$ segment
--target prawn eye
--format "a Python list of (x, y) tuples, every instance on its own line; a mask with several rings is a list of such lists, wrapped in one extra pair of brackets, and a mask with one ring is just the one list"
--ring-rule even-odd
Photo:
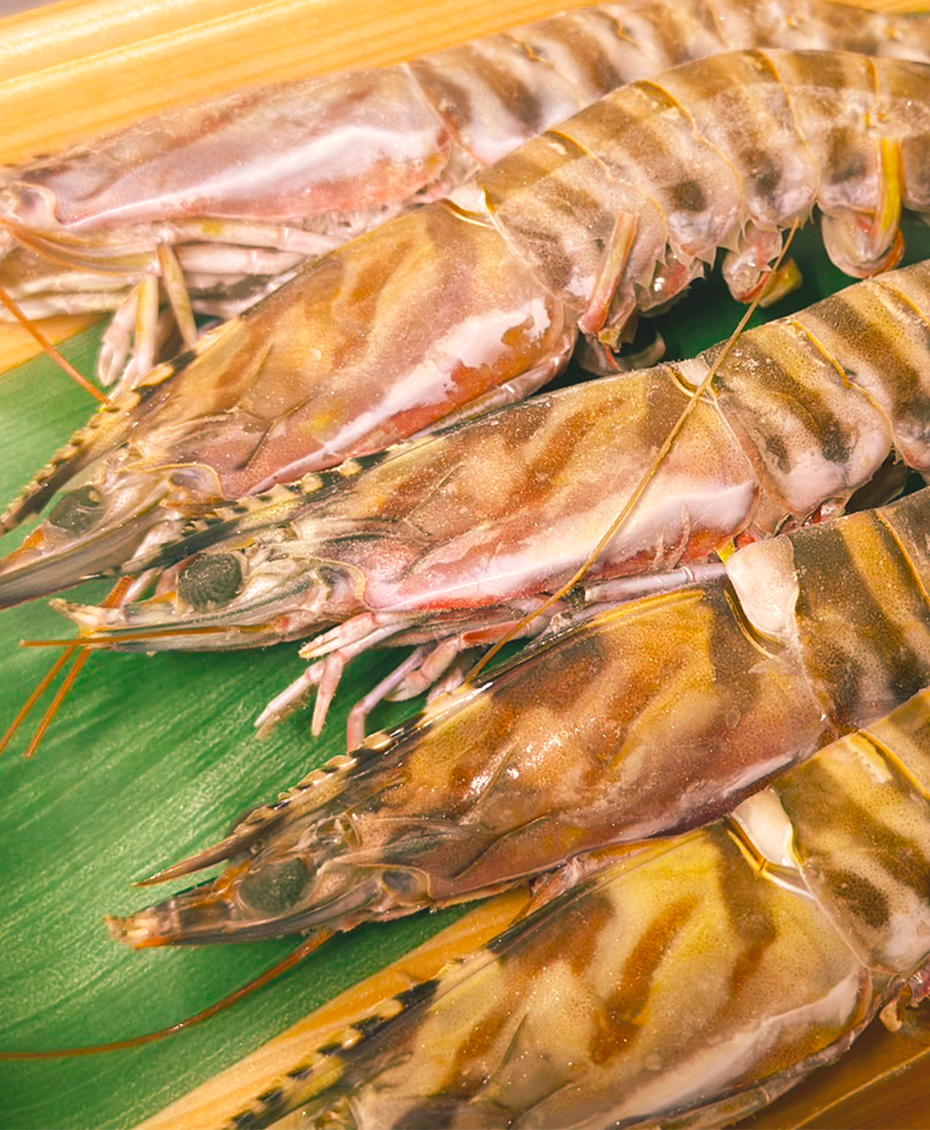
[(49, 515), (47, 520), (51, 525), (74, 535), (81, 535), (91, 530), (98, 521), (105, 508), (103, 496), (97, 487), (89, 484), (66, 493), (59, 501)]
[(270, 863), (247, 874), (239, 885), (238, 893), (241, 900), (254, 910), (269, 914), (281, 913), (289, 909), (299, 901), (303, 894), (310, 874), (307, 864), (300, 857), (292, 857), (279, 862)]
[(242, 567), (237, 557), (231, 554), (212, 554), (197, 558), (179, 575), (177, 588), (179, 596), (196, 611), (204, 611), (228, 603), (239, 593), (242, 582)]

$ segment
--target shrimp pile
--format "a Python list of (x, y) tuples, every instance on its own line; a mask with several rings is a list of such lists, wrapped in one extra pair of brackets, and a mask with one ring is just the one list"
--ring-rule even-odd
[(60, 501), (22, 548), (0, 560), (0, 605), (8, 606), (117, 569), (140, 550), (172, 537), (185, 517), (375, 451), (407, 436), (523, 397), (562, 369), (579, 340), (606, 364), (640, 312), (661, 307), (685, 289), (725, 247), (723, 271), (731, 291), (746, 299), (763, 287), (788, 231), (807, 219), (816, 205), (829, 257), (846, 274), (868, 275), (894, 265), (902, 252), (901, 213), (930, 211), (930, 183), (921, 158), (930, 137), (930, 65), (841, 53), (756, 51), (714, 56), (619, 89), (560, 127), (527, 143), (440, 201), (388, 223), (317, 262), (252, 310), (212, 331), (184, 356), (155, 370), (146, 382), (107, 405), (40, 471), (0, 519), (7, 532), (38, 511), (79, 473), (87, 481)]
[[(379, 962), (383, 937), (404, 950), (417, 912), (533, 883), (533, 909), (515, 927), (427, 982), (388, 999), (322, 1047), (310, 1046), (285, 1077), (235, 1101), (230, 1126), (262, 1126), (299, 1109), (316, 1126), (724, 1125), (833, 1061), (881, 1014), (892, 1028), (927, 994), (929, 503), (923, 492), (893, 503), (900, 470), (927, 471), (930, 278), (924, 264), (885, 275), (690, 359), (507, 405), (561, 367), (580, 339), (597, 367), (610, 368), (639, 315), (655, 312), (703, 274), (719, 247), (730, 292), (745, 299), (764, 287), (785, 235), (816, 206), (826, 246), (837, 264), (854, 276), (892, 268), (901, 254), (900, 217), (930, 211), (924, 155), (930, 135), (929, 72), (921, 64), (834, 54), (742, 50), (640, 82), (518, 150), (456, 189), (450, 204), (426, 201), (474, 158), (467, 144), (411, 193), (420, 207), (300, 272), (293, 282), (117, 396), (7, 511), (10, 527), (72, 487), (0, 567), (0, 601), (11, 633), (51, 623), (43, 608), (15, 604), (95, 576), (142, 574), (121, 603), (83, 595), (60, 606), (83, 628), (79, 643), (109, 649), (247, 647), (312, 635), (307, 657), (127, 655), (121, 699), (101, 688), (72, 708), (94, 746), (92, 770), (75, 762), (72, 734), (55, 736), (37, 770), (7, 757), (1, 802), (11, 846), (5, 976), (43, 989), (11, 994), (5, 1044), (126, 1034), (128, 988), (153, 997), (153, 1025), (199, 1008), (256, 964), (248, 946), (302, 933), (320, 945), (298, 979), (255, 1001), (267, 1033), (311, 1007), (303, 988), (338, 971), (356, 980), (367, 934)], [(164, 275), (172, 299), (244, 302), (279, 282), (233, 257), (228, 277), (211, 254), (277, 228), (227, 215), (209, 250), (210, 268), (192, 285), (185, 260), (199, 217), (181, 219), (155, 249), (149, 217), (112, 228), (139, 244), (102, 239), (59, 218), (26, 240), (19, 216), (5, 266), (42, 261), (52, 241), (82, 257), (74, 284), (101, 248), (119, 268), (99, 305), (111, 307)], [(24, 1126), (62, 1119), (48, 1116), (56, 1092), (81, 1094), (81, 1122), (128, 1124), (143, 1108), (99, 1117), (78, 1064), (2, 1064), (4, 1092)], [(363, 368), (418, 382), (453, 375), (465, 391), (450, 411), (465, 418), (378, 455), (394, 439), (438, 424), (417, 406), (372, 425)], [(410, 721), (386, 697), (413, 694), (516, 626), (538, 636), (521, 654), (451, 690)], [(641, 500), (579, 586), (528, 627), (522, 623), (585, 559), (689, 404), (694, 406)], [(343, 440), (320, 439), (320, 420), (336, 411), (313, 394), (287, 391), (281, 376), (318, 350), (359, 395), (336, 429)], [(239, 723), (292, 677), (272, 720), (318, 686), (320, 742), (296, 720), (272, 733), (259, 759)], [(94, 1089), (119, 1096), (127, 1076), (155, 1079), (172, 1054), (169, 1045), (131, 1050), (94, 1064)], [(152, 905), (121, 906), (115, 883), (167, 863), (148, 885), (220, 866), (220, 873)], [(78, 992), (48, 974), (48, 942), (68, 961), (102, 949), (99, 920), (125, 945), (101, 957), (98, 973)], [(184, 1078), (216, 1070), (210, 1047), (239, 1026), (239, 1014), (185, 1035)], [(406, 205), (381, 200), (298, 231), (349, 233)], [(61, 200), (59, 166), (37, 165), (17, 200)], [(604, 24), (602, 10), (513, 39), (554, 53), (563, 29)], [(350, 698), (334, 688), (350, 660), (368, 689), (341, 754)], [(401, 665), (370, 650), (381, 643), (414, 645)], [(907, 54), (892, 21), (876, 54)], [(494, 363), (476, 399), (490, 414), (471, 419), (475, 373)], [(807, 7), (785, 34), (805, 34), (823, 11)], [(80, 917), (61, 907), (61, 890), (83, 889)], [(362, 742), (365, 715), (376, 703), (383, 730)], [(647, 5), (625, 9), (627, 26), (650, 25)], [(436, 296), (464, 298), (446, 324)]]
[[(378, 736), (244, 819), (225, 840), (149, 881), (165, 881), (229, 860), (218, 878), (109, 925), (117, 936), (137, 947), (247, 940), (300, 931), (325, 942), (335, 931), (485, 894), (574, 860), (564, 874), (568, 893), (438, 981), (403, 995), (321, 1056), (313, 1054), (237, 1125), (260, 1125), (314, 1098), (334, 1125), (412, 1125), (446, 1111), (452, 1125), (563, 1125), (571, 1108), (581, 1126), (622, 1116), (629, 1126), (694, 1114), (693, 1125), (754, 1110), (811, 1068), (842, 1053), (870, 1017), (903, 992), (901, 1009), (923, 999), (930, 942), (927, 895), (926, 691), (930, 643), (927, 491), (886, 507), (748, 546), (729, 559), (726, 580), (620, 606), (539, 645), (480, 684), (446, 697), (399, 733)], [(657, 849), (620, 856), (621, 890), (634, 883), (639, 927), (631, 931), (629, 915), (577, 910), (577, 901), (612, 888), (615, 873), (604, 869), (604, 849), (706, 826), (725, 815), (729, 828), (692, 834), (703, 878), (720, 867), (720, 885), (741, 891), (733, 908), (763, 905), (748, 916), (763, 929), (759, 939), (719, 944), (731, 919), (712, 898), (706, 918), (682, 891), (690, 850), (665, 839)], [(654, 991), (677, 999), (679, 983), (705, 985), (633, 959), (640, 946), (663, 955), (687, 926), (682, 961), (705, 960), (709, 988), (696, 989), (688, 1006), (698, 1028), (680, 1043), (680, 1085), (664, 1076), (678, 1058), (635, 1009), (620, 1022), (607, 1000), (641, 1000)], [(761, 1039), (749, 1041), (722, 994), (724, 984), (754, 1000), (757, 974), (766, 986)], [(553, 1061), (544, 1030), (566, 1050), (566, 1078), (554, 1088), (542, 1065)], [(816, 925), (790, 908), (811, 908), (811, 897), (834, 905)], [(865, 724), (875, 731), (808, 758), (811, 753)], [(532, 986), (560, 986), (539, 999), (540, 1034), (534, 1034)], [(530, 962), (525, 979), (506, 957), (514, 945)], [(538, 1057), (541, 1074), (534, 1084), (518, 1070)], [(791, 959), (802, 961), (800, 979), (776, 971)], [(554, 940), (550, 931), (579, 934), (574, 948)], [(855, 945), (824, 928), (837, 917)], [(810, 934), (813, 949), (799, 959), (796, 938)], [(917, 705), (880, 720), (916, 694)], [(753, 872), (770, 867), (771, 889)], [(475, 1043), (474, 1032), (485, 1029), (496, 1038)], [(615, 926), (629, 941), (617, 953)]]
[[(725, 574), (700, 586), (620, 605), (527, 651), (510, 665), (439, 700), (400, 734), (375, 736), (348, 756), (323, 767), (279, 801), (250, 815), (223, 842), (158, 876), (167, 880), (229, 859), (226, 873), (157, 907), (112, 924), (117, 934), (135, 946), (250, 939), (321, 928), (339, 929), (493, 891), (586, 851), (681, 831), (715, 819), (772, 776), (837, 736), (885, 714), (924, 685), (930, 672), (930, 558), (926, 549), (927, 496), (923, 492), (886, 507), (747, 546), (730, 557)], [(560, 687), (559, 702), (546, 702), (545, 686)]]

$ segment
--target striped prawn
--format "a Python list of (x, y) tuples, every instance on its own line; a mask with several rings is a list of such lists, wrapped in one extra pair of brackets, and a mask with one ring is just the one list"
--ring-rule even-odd
[(901, 252), (901, 209), (924, 214), (930, 205), (923, 155), (930, 132), (930, 68), (914, 63), (845, 54), (736, 52), (685, 65), (652, 82), (627, 85), (552, 132), (527, 143), (456, 190), (450, 200), (427, 205), (335, 250), (248, 312), (201, 339), (189, 356), (155, 370), (148, 381), (102, 409), (9, 506), (0, 526), (10, 529), (40, 509), (78, 473), (90, 480), (65, 496), (23, 547), (0, 562), (0, 605), (16, 603), (119, 568), (140, 549), (173, 537), (184, 517), (387, 446), (403, 436), (525, 395), (562, 368), (580, 336), (606, 360), (639, 312), (664, 305), (702, 273), (721, 247), (729, 248), (723, 268), (731, 289), (746, 298), (764, 284), (785, 230), (803, 222), (817, 206), (830, 258), (849, 274), (871, 274), (893, 264)]
[(728, 812), (720, 821), (630, 852), (610, 853), (541, 889), (532, 913), (485, 946), (373, 1008), (319, 1049), (294, 1053), (287, 1071), (267, 1081), (262, 1094), (225, 1103), (229, 1128), (269, 1126), (289, 1111), (302, 1111), (300, 1125), (322, 1127), (587, 1127), (724, 1126), (766, 1105), (818, 1068), (835, 1063), (877, 1015), (895, 1032), (930, 993), (930, 691), (923, 690), (876, 723), (831, 744)]
[[(930, 622), (927, 491), (888, 506), (746, 546), (704, 584), (606, 609), (532, 647), (500, 670), (435, 701), (420, 718), (393, 734), (380, 734), (318, 771), (275, 803), (260, 807), (239, 822), (224, 840), (149, 880), (166, 881), (227, 861), (221, 875), (149, 909), (110, 922), (115, 935), (137, 947), (250, 940), (304, 931), (325, 938), (340, 930), (490, 893), (551, 869), (578, 854), (682, 831), (715, 820), (773, 776), (841, 735), (884, 715), (929, 682)], [(558, 699), (546, 695), (545, 687), (559, 687)]]
[[(174, 325), (189, 348), (197, 340), (193, 311), (229, 318), (292, 277), (299, 266), (394, 215), (446, 194), (471, 173), (628, 81), (650, 77), (676, 64), (729, 50), (759, 47), (853, 50), (930, 62), (930, 22), (926, 16), (896, 17), (810, 0), (783, 0), (746, 7), (727, 0), (629, 1), (600, 7), (578, 9), (398, 66), (343, 73), (231, 94), (147, 120), (108, 137), (0, 173), (0, 282), (29, 316), (117, 309), (97, 366), (107, 384), (126, 366), (132, 327), (139, 326), (135, 355), (123, 386), (145, 377)], [(164, 290), (172, 314), (157, 318), (158, 286)]]
[[(747, 332), (734, 346), (717, 346), (693, 360), (563, 389), (399, 447), (366, 468), (346, 468), (236, 505), (127, 569), (162, 572), (153, 597), (110, 607), (57, 603), (80, 626), (84, 646), (124, 651), (213, 650), (254, 647), (310, 635), (335, 622), (301, 651), (315, 663), (270, 705), (259, 721), (266, 728), (317, 686), (314, 731), (319, 734), (345, 664), (372, 646), (413, 643), (419, 648), (350, 714), (349, 747), (362, 742), (365, 715), (384, 693), (407, 698), (431, 685), (463, 650), (499, 639), (575, 573), (650, 470), (650, 462), (695, 394), (710, 382), (625, 523), (592, 564), (583, 598), (588, 606), (612, 597), (624, 585), (633, 596), (651, 582), (634, 576), (652, 572), (659, 587), (691, 579), (712, 550), (735, 539), (750, 541), (841, 511), (853, 494), (877, 479), (872, 490), (894, 492), (899, 481), (889, 464), (930, 472), (930, 386), (926, 378), (930, 341), (930, 262), (857, 284), (800, 313)], [(530, 622), (529, 631), (542, 632), (554, 614), (577, 614), (578, 593)]]

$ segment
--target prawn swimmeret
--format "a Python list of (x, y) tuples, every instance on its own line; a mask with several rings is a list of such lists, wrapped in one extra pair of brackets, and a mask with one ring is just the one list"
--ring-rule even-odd
[[(316, 258), (389, 217), (447, 193), (466, 177), (628, 81), (651, 77), (674, 65), (729, 50), (757, 47), (848, 50), (930, 62), (930, 16), (891, 16), (813, 0), (775, 0), (746, 7), (731, 0), (628, 0), (572, 11), (398, 66), (349, 72), (227, 95), (145, 121), (109, 137), (0, 173), (0, 281), (30, 317), (119, 308), (97, 366), (107, 383), (124, 368), (133, 325), (142, 327), (127, 382), (144, 377), (174, 321), (188, 347), (197, 339), (191, 309), (228, 318), (283, 283), (308, 258)], [(175, 313), (160, 324), (156, 313), (159, 281)]]
[(102, 409), (25, 489), (0, 522), (7, 531), (36, 513), (79, 472), (90, 481), (65, 497), (21, 550), (0, 561), (0, 606), (26, 600), (117, 569), (140, 549), (172, 537), (185, 517), (387, 446), (405, 436), (524, 396), (564, 367), (579, 337), (606, 360), (640, 311), (663, 306), (703, 273), (720, 248), (729, 248), (722, 268), (732, 291), (747, 298), (765, 284), (784, 235), (820, 208), (825, 244), (833, 261), (847, 273), (867, 276), (895, 263), (902, 249), (901, 211), (930, 211), (930, 178), (924, 157), (930, 142), (930, 65), (849, 54), (768, 51), (722, 54), (622, 88), (554, 130), (534, 139), (458, 188), (448, 201), (433, 203), (380, 227), (325, 257), (258, 305), (200, 340), (191, 353), (154, 371), (149, 380)]

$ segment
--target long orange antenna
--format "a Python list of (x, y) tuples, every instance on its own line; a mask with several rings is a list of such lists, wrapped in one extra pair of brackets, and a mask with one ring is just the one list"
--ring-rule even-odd
[[(54, 647), (72, 648), (78, 646), (91, 650), (106, 650), (111, 647), (114, 641), (131, 640), (162, 639), (180, 635), (201, 636), (221, 633), (227, 630), (223, 626), (171, 627), (160, 630), (148, 630), (128, 628), (96, 631), (78, 645), (71, 639), (30, 639), (21, 641), (21, 646), (29, 648)], [(256, 633), (268, 630), (267, 622), (255, 625), (244, 625), (236, 629), (243, 634)]]
[(0, 1051), (0, 1061), (15, 1061), (72, 1058), (108, 1053), (146, 1045), (168, 1037), (191, 1028), (230, 1008), (280, 976), (299, 963), (332, 936), (333, 931), (321, 931), (307, 939), (290, 954), (266, 971), (220, 1000), (185, 1019), (167, 1027), (139, 1036), (89, 1046), (36, 1052), (22, 1052)]
[(72, 642), (56, 661), (38, 685), (33, 691), (0, 741), (0, 755), (4, 751), (28, 715), (59, 673), (69, 661), (77, 648)]
[(79, 652), (71, 669), (59, 688), (41, 721), (24, 755), (28, 759), (32, 758), (40, 746), (48, 729), (91, 654), (90, 650), (76, 645), (73, 649), (65, 652), (65, 658), (69, 659), (75, 650)]
[[(31, 758), (37, 751), (50, 725), (86, 663), (93, 649), (79, 640), (62, 641), (65, 649), (33, 691), (0, 741), (0, 755), (4, 751), (23, 723), (58, 675), (72, 658), (77, 654), (74, 665), (57, 691), (25, 753), (26, 758)], [(120, 602), (133, 578), (122, 577), (101, 604), (105, 607), (112, 607)]]
[(26, 317), (6, 290), (0, 285), (0, 301), (19, 323), (37, 342), (46, 354), (53, 360), (78, 384), (101, 403), (106, 405), (111, 403), (110, 398), (84, 377), (55, 347), (30, 319)]
[[(709, 388), (720, 366), (729, 354), (756, 310), (769, 293), (765, 286), (761, 286), (721, 352), (683, 410), (656, 455), (622, 508), (584, 562), (567, 581), (535, 610), (524, 615), (476, 664), (466, 677), (466, 682), (472, 682), (497, 653), (527, 625), (557, 603), (580, 582), (607, 545), (627, 520), (645, 492), (701, 398)], [(795, 220), (777, 259), (769, 273), (770, 278), (776, 275), (798, 230), (798, 224)]]

